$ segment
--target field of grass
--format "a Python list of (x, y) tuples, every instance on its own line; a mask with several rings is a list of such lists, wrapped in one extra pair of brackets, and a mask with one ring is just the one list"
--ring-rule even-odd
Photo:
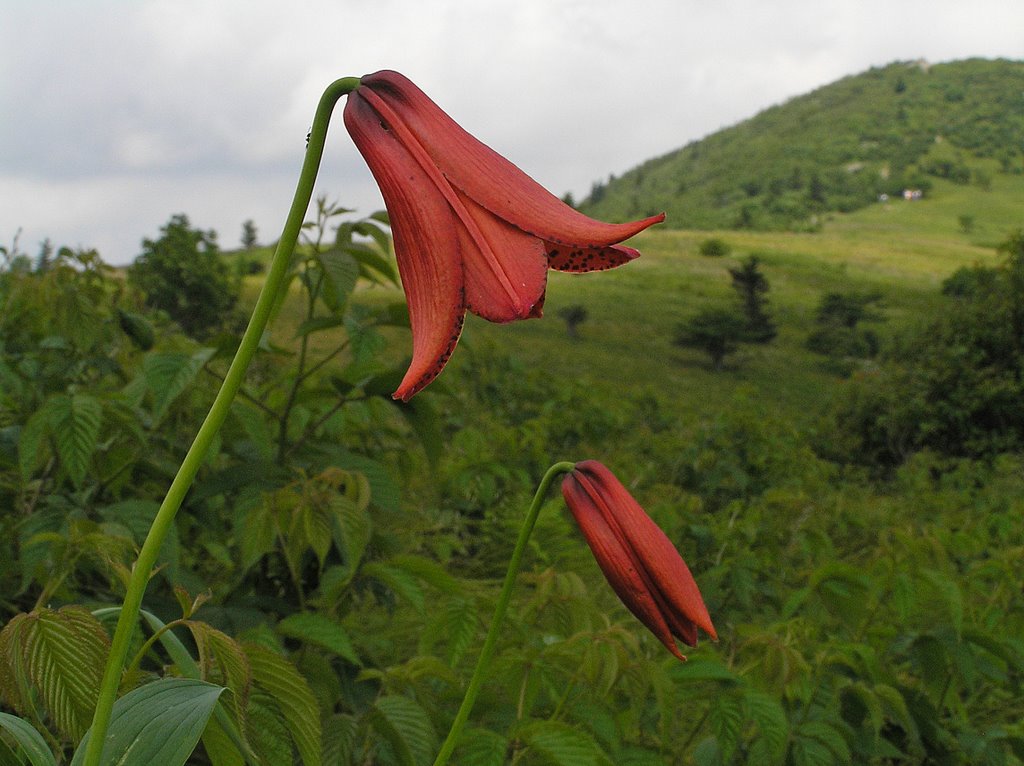
[[(918, 201), (890, 200), (848, 215), (830, 214), (816, 233), (651, 230), (633, 240), (643, 257), (622, 268), (597, 274), (573, 275), (550, 272), (544, 319), (499, 326), (469, 316), (458, 351), (441, 381), (455, 387), (473, 353), (500, 353), (559, 378), (574, 380), (596, 400), (613, 402), (624, 389), (650, 391), (670, 413), (690, 423), (730, 405), (738, 390), (750, 391), (765, 408), (786, 414), (798, 425), (814, 420), (840, 380), (803, 344), (813, 327), (815, 309), (822, 295), (830, 291), (873, 291), (881, 294), (882, 321), (875, 326), (883, 336), (918, 317), (938, 301), (941, 282), (959, 267), (992, 262), (1014, 216), (1024, 217), (1012, 201), (1024, 198), (1024, 176), (994, 175), (991, 191), (937, 181), (926, 199)], [(715, 372), (702, 352), (673, 346), (674, 327), (701, 308), (734, 300), (727, 268), (755, 253), (770, 284), (770, 309), (779, 329), (778, 337), (767, 346), (746, 345), (727, 360), (727, 369)], [(290, 300), (275, 323), (274, 334), (284, 344), (301, 321), (302, 307)], [(588, 310), (577, 341), (570, 343), (558, 310), (577, 303)], [(412, 349), (407, 331), (389, 332), (389, 354), (397, 362)], [(699, 243), (712, 236), (731, 245), (731, 255), (716, 258), (699, 255)], [(368, 302), (401, 300), (399, 289), (374, 287), (361, 290), (360, 299)], [(958, 223), (961, 215), (973, 217), (974, 229), (965, 234)], [(320, 334), (313, 344), (331, 345), (332, 339)], [(248, 292), (254, 294), (261, 278), (252, 277)]]
[[(467, 322), (463, 346), (491, 345), (531, 366), (541, 367), (554, 376), (574, 378), (598, 396), (613, 397), (625, 387), (647, 387), (682, 418), (691, 419), (728, 405), (738, 388), (752, 388), (765, 408), (781, 410), (797, 421), (814, 415), (838, 381), (804, 345), (820, 296), (829, 291), (877, 291), (883, 296), (880, 307), (886, 319), (878, 329), (883, 333), (913, 320), (938, 300), (940, 283), (960, 266), (992, 262), (997, 255), (989, 243), (999, 242), (1007, 232), (998, 222), (1012, 219), (1006, 200), (1024, 198), (1024, 178), (1001, 176), (993, 193), (938, 183), (931, 199), (913, 202), (890, 201), (847, 216), (832, 215), (815, 234), (739, 232), (649, 231), (633, 241), (644, 257), (616, 271), (580, 276), (551, 273), (544, 319), (499, 327), (478, 320)], [(733, 300), (728, 267), (750, 254), (757, 254), (771, 286), (769, 301), (780, 335), (767, 346), (745, 346), (729, 360), (727, 370), (714, 372), (702, 352), (674, 347), (672, 340), (676, 324), (705, 306)], [(569, 343), (558, 310), (572, 304), (584, 305), (588, 313), (577, 343)], [(699, 244), (711, 235), (729, 242), (733, 252), (723, 259), (700, 256)], [(975, 216), (975, 229), (969, 236), (960, 231), (957, 221), (961, 213)], [(451, 377), (458, 374), (461, 355), (455, 355)]]

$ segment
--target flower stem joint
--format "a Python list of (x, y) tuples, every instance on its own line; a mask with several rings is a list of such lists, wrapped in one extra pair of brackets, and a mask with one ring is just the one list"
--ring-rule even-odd
[(344, 112), (345, 125), (379, 185), (390, 219), (396, 257), (408, 303), (413, 337), (412, 363), (394, 396), (405, 401), (431, 382), (442, 370), (460, 337), (466, 310), (490, 321), (501, 323), (541, 316), (548, 269), (578, 273), (613, 268), (634, 259), (640, 253), (619, 243), (664, 219), (664, 214), (629, 223), (611, 224), (594, 220), (569, 207), (510, 162), (467, 133), (408, 79), (392, 70), (363, 76), (348, 97)]
[(716, 640), (717, 635), (699, 590), (686, 564), (672, 543), (607, 467), (596, 461), (588, 460), (576, 464), (562, 481), (563, 497), (610, 585), (629, 610), (680, 660), (686, 659), (676, 645), (675, 638), (690, 646), (697, 646), (697, 627)]

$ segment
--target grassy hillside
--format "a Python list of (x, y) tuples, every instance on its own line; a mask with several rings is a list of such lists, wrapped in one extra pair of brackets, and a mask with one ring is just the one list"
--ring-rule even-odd
[(742, 123), (652, 160), (605, 184), (596, 184), (581, 208), (596, 217), (616, 220), (636, 217), (663, 210), (668, 213), (668, 225), (675, 228), (814, 229), (826, 211), (852, 211), (874, 202), (880, 194), (898, 195), (905, 188), (921, 188), (927, 195), (937, 178), (984, 189), (997, 175), (1024, 171), (1024, 62), (972, 60), (944, 64), (898, 63), (849, 77), (765, 111)]
[[(1013, 209), (1013, 200), (1024, 198), (1024, 176), (997, 176), (989, 193), (939, 180), (930, 199), (911, 202), (896, 200), (851, 213), (830, 215), (818, 233), (652, 230), (635, 240), (644, 257), (623, 268), (599, 274), (580, 276), (551, 273), (544, 319), (498, 326), (471, 317), (450, 370), (441, 379), (454, 388), (475, 353), (509, 355), (528, 369), (571, 380), (602, 402), (613, 403), (627, 386), (632, 391), (647, 388), (679, 417), (688, 420), (726, 408), (740, 389), (752, 389), (765, 408), (785, 413), (806, 424), (826, 401), (839, 380), (804, 346), (819, 298), (827, 291), (878, 291), (882, 296), (883, 334), (911, 321), (940, 300), (939, 283), (960, 266), (990, 262), (996, 257), (992, 246), (1003, 238), (1013, 221), (1024, 225), (1024, 212)], [(704, 354), (672, 345), (674, 326), (703, 307), (734, 300), (727, 268), (749, 254), (758, 254), (771, 287), (769, 301), (780, 331), (777, 340), (765, 346), (744, 346), (724, 372), (713, 372)], [(575, 303), (587, 308), (578, 343), (570, 343), (558, 310)], [(720, 236), (733, 247), (730, 257), (710, 258), (697, 254), (700, 243), (709, 236)], [(959, 215), (974, 215), (974, 231), (966, 235), (958, 226)], [(408, 350), (407, 337), (398, 348)]]

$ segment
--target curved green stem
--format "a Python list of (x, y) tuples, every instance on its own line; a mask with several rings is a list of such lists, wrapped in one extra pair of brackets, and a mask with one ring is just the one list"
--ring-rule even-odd
[(213, 404), (183, 461), (156, 515), (133, 568), (112, 642), (100, 688), (83, 766), (99, 766), (106, 735), (124, 664), (147, 584), (164, 540), (216, 434), (226, 417), (233, 399), (243, 381), (246, 370), (256, 351), (290, 268), (291, 259), (312, 194), (324, 147), (331, 114), (338, 100), (359, 86), (359, 78), (342, 78), (329, 85), (318, 104), (309, 138), (304, 161), (291, 207), (267, 277), (237, 351)]
[(457, 743), (474, 705), (496, 645), (502, 621), (506, 612), (525, 549), (536, 522), (541, 506), (551, 484), (557, 476), (572, 471), (575, 466), (573, 462), (559, 462), (549, 468), (540, 482), (519, 534), (498, 599), (493, 617), (474, 671), (467, 688), (466, 693), (448, 734), (432, 766), (446, 764)]

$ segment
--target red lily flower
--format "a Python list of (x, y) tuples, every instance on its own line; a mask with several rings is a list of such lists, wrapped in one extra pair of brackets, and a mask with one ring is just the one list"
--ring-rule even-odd
[(394, 71), (381, 71), (361, 78), (359, 87), (349, 94), (343, 117), (347, 128), (380, 187), (390, 218), (395, 251), (408, 303), (413, 336), (412, 363), (394, 396), (406, 401), (439, 375), (458, 341), (467, 310), (495, 323), (541, 316), (547, 269), (582, 272), (612, 268), (639, 256), (637, 250), (617, 244), (665, 218), (663, 214), (632, 223), (610, 224), (592, 220), (565, 204), (508, 161), (467, 133), (410, 81)]
[(717, 635), (698, 588), (685, 562), (664, 533), (653, 521), (607, 467), (593, 460), (578, 463), (562, 482), (563, 495), (598, 563), (615, 592), (632, 613), (679, 659), (686, 660), (672, 637), (696, 647), (698, 626), (716, 640)]

